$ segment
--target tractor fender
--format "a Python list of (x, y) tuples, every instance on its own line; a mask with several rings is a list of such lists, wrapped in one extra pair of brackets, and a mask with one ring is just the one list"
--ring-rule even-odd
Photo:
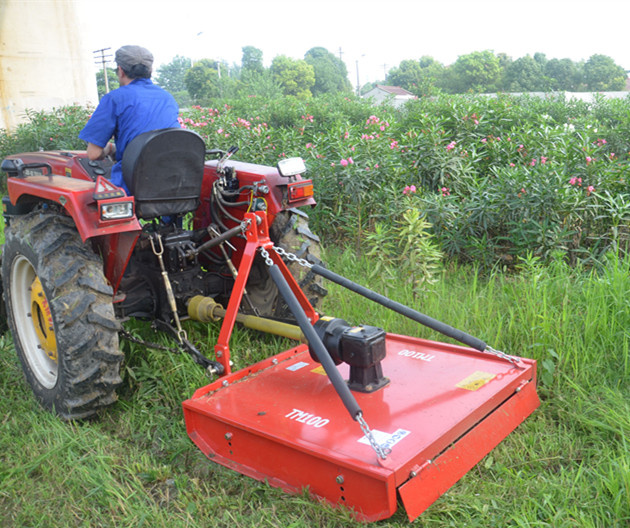
[[(18, 211), (27, 212), (43, 202), (59, 204), (72, 219), (83, 242), (92, 241), (103, 258), (105, 275), (116, 291), (141, 230), (141, 226), (135, 216), (129, 219), (104, 222), (101, 221), (94, 195), (95, 186), (94, 182), (61, 176), (54, 175), (31, 176), (24, 178), (7, 178), (8, 195), (12, 206)], [(5, 216), (12, 216), (5, 211)]]

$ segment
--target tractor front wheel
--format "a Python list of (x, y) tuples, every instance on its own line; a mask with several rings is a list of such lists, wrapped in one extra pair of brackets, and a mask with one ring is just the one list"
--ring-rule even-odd
[(119, 324), (115, 319), (112, 301), (112, 289), (104, 277), (100, 259), (81, 239), (71, 218), (57, 214), (35, 213), (13, 219), (5, 231), (5, 243), (2, 258), (2, 279), (6, 304), (8, 324), (13, 336), (14, 344), (27, 380), (40, 404), (67, 419), (86, 418), (116, 400), (116, 388), (121, 383), (120, 370), (123, 356), (118, 347)]

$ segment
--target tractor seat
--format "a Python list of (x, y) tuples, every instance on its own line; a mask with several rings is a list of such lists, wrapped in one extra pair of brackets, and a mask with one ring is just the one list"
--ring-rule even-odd
[(197, 134), (188, 130), (177, 128), (171, 128), (150, 131), (136, 136), (125, 148), (122, 161), (122, 170), (124, 182), (135, 199), (137, 217), (145, 219), (184, 214), (195, 210), (199, 205), (205, 158), (205, 145), (203, 139)]

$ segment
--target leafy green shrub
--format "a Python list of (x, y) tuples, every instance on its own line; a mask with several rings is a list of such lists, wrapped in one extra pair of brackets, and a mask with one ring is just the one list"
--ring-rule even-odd
[(92, 110), (77, 105), (54, 108), (50, 111), (40, 111), (26, 110), (27, 121), (17, 126), (13, 133), (5, 130), (0, 130), (0, 154), (1, 158), (13, 153), (43, 150), (85, 150), (85, 142), (78, 139), (78, 134), (88, 120)]
[[(568, 262), (597, 259), (611, 248), (627, 251), (629, 243), (630, 99), (607, 100), (602, 97), (590, 104), (557, 96), (440, 96), (415, 100), (398, 109), (386, 105), (376, 106), (350, 95), (336, 94), (302, 100), (292, 97), (242, 97), (216, 107), (193, 107), (181, 111), (181, 125), (201, 134), (209, 148), (241, 147), (237, 159), (273, 166), (283, 157), (303, 156), (313, 179), (318, 206), (310, 212), (315, 230), (329, 242), (352, 242), (358, 250), (376, 226), (393, 228), (395, 215), (403, 206), (401, 191), (408, 185), (416, 185), (415, 205), (431, 225), (435, 240), (446, 255), (464, 261), (474, 261), (489, 269), (497, 264), (510, 266), (529, 252), (546, 260), (558, 249)], [(87, 109), (68, 107), (47, 112), (29, 112), (29, 121), (12, 133), (0, 133), (0, 154), (43, 149), (83, 149), (76, 135), (90, 115)]]
[[(407, 285), (413, 293), (414, 298), (437, 281), (442, 271), (443, 254), (433, 239), (431, 231), (431, 226), (417, 208), (413, 207), (413, 203), (409, 200), (406, 209), (397, 214), (393, 215), (389, 223), (381, 222), (376, 223), (373, 231), (366, 235), (367, 257), (374, 257), (374, 264), (370, 272), (370, 277), (400, 284)], [(416, 191), (408, 188), (407, 193)]]

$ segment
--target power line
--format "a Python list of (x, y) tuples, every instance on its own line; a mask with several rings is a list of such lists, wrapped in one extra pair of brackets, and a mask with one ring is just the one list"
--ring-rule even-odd
[(97, 55), (95, 55), (95, 64), (102, 64), (103, 71), (105, 83), (105, 92), (107, 93), (109, 92), (108, 77), (106, 67), (106, 63), (111, 61), (112, 55), (110, 54), (105, 54), (106, 51), (111, 50), (111, 46), (107, 48), (100, 49), (98, 50), (94, 50), (92, 54), (101, 54), (99, 58)]

